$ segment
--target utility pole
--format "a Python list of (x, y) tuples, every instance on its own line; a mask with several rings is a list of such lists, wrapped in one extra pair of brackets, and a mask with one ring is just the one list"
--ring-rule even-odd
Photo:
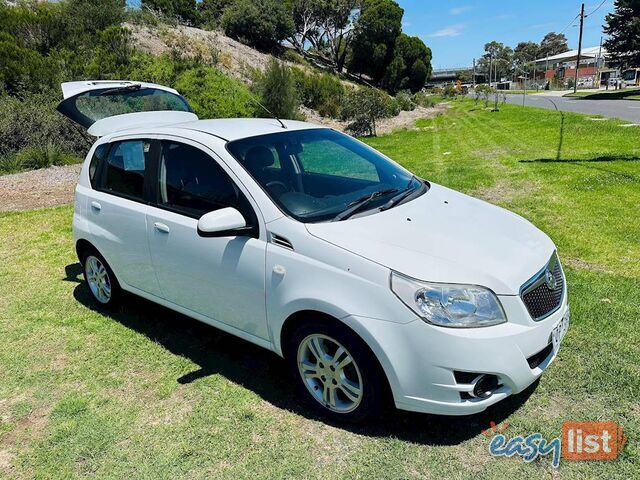
[(536, 91), (538, 91), (539, 87), (538, 88), (537, 73), (537, 59), (538, 58), (534, 59), (533, 79), (533, 80), (535, 83), (536, 87)]
[(581, 4), (580, 21), (580, 28), (579, 35), (578, 52), (577, 59), (575, 76), (574, 83), (574, 94), (577, 90), (578, 76), (581, 56), (582, 40), (583, 33), (584, 17), (584, 3)]
[(492, 85), (492, 59), (493, 55), (494, 54), (490, 53), (489, 73), (489, 85), (490, 89)]
[(603, 39), (602, 35), (600, 39), (599, 50), (598, 55), (596, 61), (596, 69), (597, 88), (599, 89), (601, 86), (601, 59), (602, 43)]
[(472, 82), (472, 87), (475, 91), (476, 69), (476, 62), (474, 57), (473, 61), (473, 65)]

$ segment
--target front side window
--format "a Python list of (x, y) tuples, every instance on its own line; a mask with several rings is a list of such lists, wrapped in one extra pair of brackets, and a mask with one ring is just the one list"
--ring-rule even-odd
[(110, 149), (105, 168), (102, 181), (102, 188), (103, 190), (137, 200), (142, 200), (144, 196), (144, 181), (146, 169), (151, 160), (151, 140), (132, 140), (117, 143)]
[(206, 213), (226, 207), (238, 208), (241, 212), (246, 211), (246, 204), (244, 198), (236, 185), (214, 159), (204, 152), (194, 147), (179, 143), (166, 141), (162, 145), (162, 152), (159, 167), (158, 197), (158, 204), (162, 207), (196, 218)]
[(348, 136), (328, 129), (310, 129), (277, 133), (246, 138), (228, 143), (226, 148), (244, 167), (284, 212), (302, 222), (313, 222), (345, 219), (356, 213), (373, 212), (377, 208), (389, 208), (397, 203), (410, 200), (427, 189), (427, 185), (393, 163), (380, 154)]

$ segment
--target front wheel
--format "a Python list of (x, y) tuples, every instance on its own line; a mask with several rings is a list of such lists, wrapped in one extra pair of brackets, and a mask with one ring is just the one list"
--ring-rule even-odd
[(379, 415), (385, 402), (386, 394), (386, 387), (381, 369), (370, 351), (362, 341), (346, 327), (339, 324), (316, 322), (302, 326), (294, 333), (289, 348), (289, 360), (301, 394), (310, 401), (311, 405), (325, 415), (337, 420), (358, 423)]

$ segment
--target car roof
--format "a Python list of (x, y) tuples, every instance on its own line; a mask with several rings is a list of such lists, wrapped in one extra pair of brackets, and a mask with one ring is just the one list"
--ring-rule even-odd
[[(187, 122), (171, 124), (155, 127), (154, 130), (159, 133), (168, 133), (177, 129), (196, 131), (212, 135), (226, 141), (230, 141), (267, 134), (309, 129), (326, 128), (327, 127), (306, 122), (291, 120), (282, 120), (287, 129), (284, 129), (281, 123), (277, 119), (254, 118), (233, 118), (229, 119), (221, 119), (199, 120)], [(122, 130), (117, 133), (149, 133), (149, 128), (137, 127), (133, 129)]]

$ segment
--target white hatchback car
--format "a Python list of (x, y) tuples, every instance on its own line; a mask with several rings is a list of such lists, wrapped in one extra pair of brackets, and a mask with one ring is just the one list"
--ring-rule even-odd
[(565, 278), (552, 241), (529, 222), (508, 211), (419, 178), (367, 145), (337, 131), (303, 122), (273, 119), (198, 120), (185, 99), (172, 89), (147, 83), (91, 81), (63, 83), (64, 99), (57, 109), (99, 138), (86, 157), (76, 190), (73, 229), (76, 248), (89, 288), (98, 303), (109, 307), (121, 299), (122, 290), (136, 294), (276, 352), (288, 361), (302, 394), (314, 405), (332, 417), (358, 422), (376, 415), (388, 399), (399, 409), (430, 413), (461, 415), (478, 412), (533, 383), (555, 357), (570, 320)]

